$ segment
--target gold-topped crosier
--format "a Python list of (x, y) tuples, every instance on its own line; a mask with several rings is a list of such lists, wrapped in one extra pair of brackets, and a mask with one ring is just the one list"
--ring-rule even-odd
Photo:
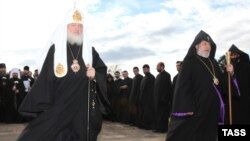
[[(232, 94), (231, 89), (231, 75), (228, 71), (228, 99), (229, 113), (229, 125), (232, 125), (233, 118), (232, 115), (233, 114), (232, 111), (232, 96), (231, 92)], [(231, 64), (231, 60), (230, 55), (231, 57), (231, 52), (229, 51), (227, 52), (226, 53), (226, 64), (229, 65)]]

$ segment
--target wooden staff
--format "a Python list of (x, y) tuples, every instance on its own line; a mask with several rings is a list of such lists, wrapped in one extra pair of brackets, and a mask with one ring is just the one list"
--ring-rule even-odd
[(87, 112), (87, 138), (86, 136), (87, 140), (85, 141), (89, 141), (90, 139), (90, 97), (91, 91), (90, 93), (91, 85), (91, 81), (89, 77), (88, 82), (88, 103), (87, 101), (88, 104), (87, 109), (88, 107)]
[[(232, 125), (232, 107), (231, 92), (231, 75), (228, 71), (228, 93), (229, 107), (229, 124)], [(226, 54), (226, 59), (227, 65), (231, 64), (230, 52), (228, 51)]]

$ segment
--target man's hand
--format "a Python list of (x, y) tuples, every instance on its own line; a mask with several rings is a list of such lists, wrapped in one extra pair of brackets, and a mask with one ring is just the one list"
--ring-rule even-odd
[(91, 80), (95, 78), (95, 70), (91, 65), (87, 65), (87, 74), (86, 72), (87, 78), (88, 76)]
[(16, 89), (17, 89), (15, 85), (12, 87), (13, 92), (14, 91), (16, 91)]
[(186, 115), (192, 116), (194, 113), (195, 112), (187, 112)]
[(226, 71), (230, 73), (231, 77), (234, 73), (234, 68), (232, 64), (227, 64), (229, 65), (225, 65), (226, 69)]
[(127, 89), (129, 87), (126, 85), (122, 85), (124, 86), (120, 86), (120, 89)]

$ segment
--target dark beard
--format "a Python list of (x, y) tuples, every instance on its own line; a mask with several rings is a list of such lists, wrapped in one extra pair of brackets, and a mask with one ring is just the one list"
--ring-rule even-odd
[(238, 64), (240, 62), (240, 58), (233, 58), (232, 60), (231, 58), (231, 63), (234, 65)]

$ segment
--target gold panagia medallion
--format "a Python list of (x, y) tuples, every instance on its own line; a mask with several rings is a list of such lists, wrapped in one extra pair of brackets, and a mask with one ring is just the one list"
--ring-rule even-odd
[(65, 70), (62, 64), (60, 62), (56, 67), (56, 74), (58, 77), (62, 77), (64, 75), (65, 71)]
[(215, 76), (213, 79), (215, 85), (219, 85), (219, 81)]
[(78, 60), (74, 59), (72, 64), (71, 67), (72, 71), (76, 73), (77, 72), (80, 70), (80, 65), (78, 64)]

